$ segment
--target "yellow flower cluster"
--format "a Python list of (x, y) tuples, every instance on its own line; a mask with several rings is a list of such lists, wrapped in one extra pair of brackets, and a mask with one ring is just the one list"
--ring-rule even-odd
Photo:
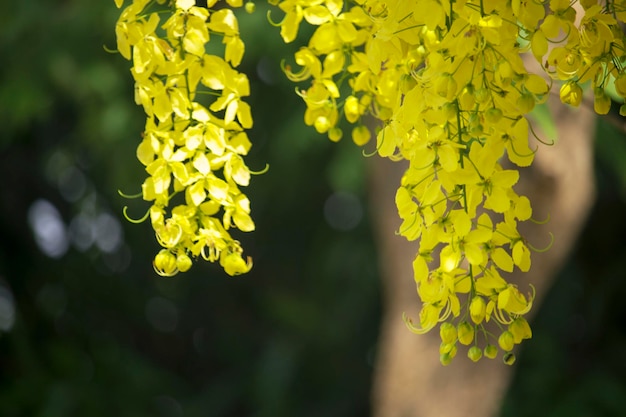
[[(284, 42), (294, 41), (302, 21), (316, 27), (307, 45), (294, 54), (299, 71), (285, 65), (286, 76), (295, 81), (312, 81), (298, 92), (307, 105), (304, 121), (334, 141), (341, 139), (340, 118), (354, 125), (351, 136), (356, 144), (363, 145), (371, 139), (362, 119), (368, 113), (380, 121), (376, 145), (379, 156), (410, 162), (395, 196), (401, 223), (398, 233), (411, 241), (419, 239), (419, 249), (413, 262), (414, 278), (422, 305), (417, 323), (405, 316), (406, 325), (415, 333), (425, 333), (439, 325), (441, 338), (440, 361), (447, 365), (457, 353), (457, 343), (468, 346), (468, 357), (476, 362), (483, 356), (493, 359), (501, 348), (505, 364), (514, 363), (513, 347), (532, 335), (524, 316), (532, 307), (534, 289), (525, 294), (505, 278), (516, 268), (525, 272), (531, 267), (530, 246), (518, 230), (518, 223), (532, 218), (530, 200), (513, 189), (519, 178), (519, 170), (504, 167), (503, 157), (521, 168), (532, 164), (535, 150), (529, 147), (529, 123), (526, 116), (549, 96), (553, 79), (563, 81), (560, 93), (562, 102), (578, 106), (583, 98), (581, 84), (591, 79), (595, 96), (594, 107), (598, 113), (607, 113), (612, 103), (604, 89), (613, 81), (618, 93), (626, 98), (626, 76), (624, 72), (624, 36), (618, 23), (626, 16), (626, 1), (580, 1), (585, 15), (578, 17), (570, 0), (533, 1), (469, 0), (268, 0), (284, 13), (278, 24)], [(546, 77), (528, 72), (520, 55), (530, 50), (546, 71)]]
[[(553, 78), (563, 81), (560, 90), (560, 97), (563, 102), (577, 107), (582, 101), (583, 94), (581, 85), (590, 81), (594, 96), (594, 110), (599, 114), (608, 114), (612, 101), (606, 92), (606, 87), (613, 84), (620, 97), (626, 98), (626, 71), (624, 67), (624, 51), (625, 43), (624, 34), (620, 23), (626, 19), (626, 0), (616, 0), (604, 2), (581, 0), (580, 5), (584, 12), (580, 17), (569, 0), (552, 0), (545, 7), (528, 4), (519, 4), (519, 13), (524, 16), (524, 29), (529, 40), (533, 54)], [(626, 106), (622, 105), (619, 113), (626, 116)]]
[[(285, 74), (295, 82), (311, 81), (297, 91), (307, 105), (303, 121), (334, 142), (342, 139), (341, 119), (351, 124), (351, 139), (361, 147), (373, 139), (364, 121), (369, 114), (381, 123), (376, 133), (376, 150), (380, 156), (409, 162), (394, 199), (402, 222), (398, 233), (411, 241), (419, 240), (419, 249), (413, 261), (414, 279), (422, 305), (417, 323), (405, 315), (406, 324), (414, 333), (425, 333), (439, 326), (441, 363), (448, 364), (457, 353), (457, 344), (468, 346), (467, 355), (472, 360), (496, 357), (501, 349), (505, 364), (514, 363), (513, 347), (533, 334), (524, 316), (531, 308), (535, 290), (524, 293), (506, 279), (516, 269), (526, 272), (531, 268), (530, 245), (519, 232), (517, 223), (532, 219), (531, 201), (513, 191), (520, 175), (516, 167), (530, 166), (536, 150), (530, 148), (528, 114), (558, 85), (563, 103), (578, 106), (583, 100), (583, 84), (591, 83), (596, 113), (605, 114), (610, 110), (609, 86), (624, 100), (626, 96), (625, 43), (621, 23), (626, 17), (626, 0), (511, 0), (267, 0), (280, 10), (279, 30), (284, 42), (294, 42), (303, 21), (315, 27), (311, 38), (293, 57), (299, 69), (284, 64)], [(253, 231), (249, 200), (239, 188), (248, 185), (251, 173), (243, 160), (251, 145), (245, 130), (253, 126), (249, 106), (241, 99), (250, 94), (247, 76), (235, 70), (245, 53), (233, 8), (243, 7), (243, 0), (208, 0), (206, 7), (198, 7), (195, 0), (134, 0), (122, 12), (116, 27), (119, 53), (132, 62), (136, 101), (147, 113), (146, 127), (136, 154), (149, 174), (142, 187), (144, 200), (154, 202), (148, 213), (162, 249), (154, 258), (155, 271), (167, 277), (189, 269), (195, 256), (219, 262), (230, 276), (249, 271), (252, 261), (243, 259), (241, 245), (229, 235), (229, 228)], [(529, 73), (520, 56), (530, 51), (546, 74)], [(223, 42), (223, 57), (206, 53), (206, 45), (215, 35)], [(247, 2), (245, 9), (252, 13), (255, 4)], [(626, 116), (626, 105), (622, 104), (620, 113)], [(119, 8), (125, 1), (114, 0)]]
[[(254, 230), (255, 226), (250, 216), (250, 202), (240, 188), (249, 184), (251, 174), (242, 157), (248, 153), (251, 144), (244, 129), (252, 128), (250, 106), (241, 99), (249, 94), (248, 77), (236, 70), (244, 54), (244, 45), (239, 36), (238, 22), (232, 10), (243, 5), (241, 0), (227, 0), (225, 5), (216, 6), (217, 0), (209, 0), (206, 7), (197, 7), (194, 0), (175, 0), (164, 6), (165, 1), (135, 0), (122, 11), (116, 26), (117, 48), (123, 57), (132, 61), (131, 71), (135, 81), (135, 102), (144, 108), (147, 118), (142, 140), (137, 149), (137, 155), (149, 175), (142, 185), (142, 197), (153, 204), (148, 213), (158, 241), (163, 248), (155, 257), (153, 264), (159, 275), (170, 276), (189, 270), (193, 258), (200, 257), (212, 262), (218, 261), (229, 275), (245, 274), (251, 267), (251, 259), (243, 260), (241, 244), (228, 233), (232, 226), (246, 232)], [(224, 57), (206, 53), (206, 44), (216, 36), (224, 45)], [(115, 0), (119, 9), (124, 0)], [(160, 16), (168, 16), (163, 22)]]

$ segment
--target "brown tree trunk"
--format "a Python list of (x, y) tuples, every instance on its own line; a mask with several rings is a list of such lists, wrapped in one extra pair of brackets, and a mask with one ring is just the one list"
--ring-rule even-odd
[[(425, 335), (415, 335), (408, 330), (402, 320), (403, 311), (416, 318), (420, 306), (412, 271), (412, 260), (416, 253), (416, 245), (394, 234), (400, 223), (394, 201), (395, 192), (404, 169), (404, 165), (373, 157), (371, 189), (373, 215), (379, 246), (383, 294), (383, 316), (372, 397), (374, 417), (450, 417), (473, 416), (488, 417), (498, 415), (500, 404), (509, 384), (513, 370), (499, 359), (491, 360), (484, 358), (475, 364), (465, 357), (465, 352), (462, 348), (450, 366), (444, 367), (439, 362), (439, 337), (437, 329)], [(537, 311), (542, 296), (546, 294), (553, 277), (560, 268), (583, 226), (594, 199), (592, 148), (593, 113), (587, 108), (571, 109), (551, 101), (551, 108), (558, 131), (558, 142), (553, 146), (540, 145), (532, 168), (523, 170), (516, 191), (530, 198), (533, 208), (533, 218), (540, 220), (551, 218), (547, 224), (539, 225), (526, 221), (521, 232), (534, 247), (545, 247), (550, 243), (549, 231), (554, 234), (554, 244), (548, 252), (532, 254), (532, 267), (529, 273), (515, 276), (521, 290), (526, 293), (527, 283), (532, 283), (536, 289), (537, 296), (533, 310)]]

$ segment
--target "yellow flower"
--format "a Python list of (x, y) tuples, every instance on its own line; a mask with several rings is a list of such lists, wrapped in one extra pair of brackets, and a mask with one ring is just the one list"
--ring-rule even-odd
[(252, 265), (251, 258), (248, 258), (247, 262), (243, 260), (240, 253), (236, 252), (222, 252), (222, 256), (220, 258), (220, 263), (224, 270), (227, 274), (233, 276), (242, 274), (247, 272), (251, 269)]
[[(142, 184), (142, 197), (153, 204), (149, 212), (157, 240), (163, 248), (154, 258), (154, 270), (161, 275), (170, 276), (190, 269), (193, 257), (201, 256), (212, 262), (218, 261), (229, 275), (246, 273), (252, 266), (251, 260), (243, 261), (241, 247), (228, 233), (228, 228), (235, 227), (242, 231), (254, 231), (254, 223), (250, 215), (250, 201), (238, 188), (249, 184), (250, 173), (241, 156), (247, 154), (250, 144), (244, 129), (252, 128), (251, 107), (241, 99), (249, 95), (249, 83), (246, 75), (235, 70), (244, 52), (244, 46), (239, 36), (238, 21), (230, 8), (211, 9), (217, 1), (209, 0), (206, 7), (197, 7), (194, 0), (176, 0), (163, 27), (167, 33), (162, 37), (156, 30), (160, 20), (160, 12), (145, 12), (148, 0), (136, 0), (122, 12), (116, 27), (119, 53), (133, 61), (132, 74), (136, 82), (135, 99), (145, 110), (147, 117), (144, 137), (137, 149), (137, 156), (149, 175)], [(210, 40), (209, 32), (221, 35), (226, 46), (223, 57), (207, 54), (207, 44)], [(195, 101), (198, 90), (211, 93), (214, 98), (207, 109)], [(183, 193), (185, 204), (174, 207), (168, 217), (171, 196)], [(243, 7), (242, 0), (226, 0), (229, 7)], [(221, 219), (215, 217), (222, 210)]]
[(532, 336), (532, 332), (530, 327), (527, 321), (522, 317), (518, 317), (508, 326), (508, 330), (513, 334), (515, 343), (518, 344), (524, 339), (530, 339)]
[[(463, 2), (356, 0), (268, 0), (281, 10), (280, 33), (285, 43), (295, 40), (301, 24), (311, 25), (311, 36), (293, 58), (300, 70), (282, 65), (289, 80), (308, 83), (296, 89), (306, 106), (304, 123), (335, 142), (343, 138), (342, 115), (351, 125), (351, 139), (360, 147), (372, 139), (363, 117), (374, 117), (381, 125), (376, 134), (376, 153), (395, 161), (405, 160), (408, 166), (394, 199), (402, 222), (397, 233), (419, 244), (413, 262), (414, 277), (422, 304), (417, 325), (404, 315), (407, 326), (415, 333), (425, 333), (440, 324), (440, 360), (445, 366), (456, 354), (456, 340), (472, 347), (467, 351), (470, 360), (497, 356), (496, 337), (483, 329), (484, 322), (494, 319), (508, 328), (497, 339), (507, 364), (515, 362), (512, 346), (533, 335), (523, 315), (530, 310), (535, 294), (524, 295), (500, 272), (529, 271), (531, 263), (530, 249), (517, 226), (532, 217), (531, 201), (515, 192), (520, 167), (530, 166), (538, 150), (529, 146), (528, 113), (556, 87), (540, 74), (530, 74), (520, 55), (531, 51), (546, 74), (560, 86), (560, 101), (578, 107), (583, 99), (582, 85), (589, 80), (594, 90), (594, 110), (602, 115), (610, 111), (611, 101), (604, 88), (613, 80), (618, 94), (626, 98), (626, 79), (621, 68), (626, 43), (618, 22), (626, 18), (621, 2), (607, 8), (591, 0), (579, 0), (585, 12), (579, 17), (569, 0)], [(144, 135), (137, 149), (137, 158), (145, 165), (148, 176), (142, 186), (142, 196), (153, 204), (148, 214), (163, 249), (155, 258), (155, 269), (166, 276), (189, 269), (193, 257), (219, 262), (230, 276), (248, 271), (252, 262), (244, 260), (240, 244), (229, 235), (231, 228), (249, 231), (254, 229), (249, 200), (239, 188), (248, 185), (251, 174), (243, 159), (251, 145), (245, 131), (253, 126), (251, 110), (245, 99), (251, 92), (247, 76), (236, 70), (245, 51), (234, 8), (245, 6), (243, 0), (209, 1), (202, 8), (190, 0), (172, 1), (170, 14), (145, 10), (150, 0), (135, 0), (122, 11), (116, 27), (119, 54), (132, 61), (136, 103), (144, 108), (147, 118)], [(207, 44), (217, 36), (224, 44), (222, 57), (207, 53)], [(170, 199), (180, 193), (185, 203), (170, 210)], [(209, 101), (200, 105), (195, 98), (200, 92)], [(165, 19), (165, 35), (160, 34), (161, 16)], [(626, 105), (621, 105), (620, 114), (626, 114)]]

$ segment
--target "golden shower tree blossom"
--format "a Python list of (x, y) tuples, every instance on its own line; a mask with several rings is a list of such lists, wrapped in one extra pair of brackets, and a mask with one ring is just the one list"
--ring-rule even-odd
[[(378, 120), (375, 149), (379, 156), (409, 163), (394, 198), (402, 223), (397, 233), (420, 244), (413, 262), (416, 291), (422, 303), (416, 323), (406, 313), (405, 322), (414, 333), (424, 333), (439, 325), (441, 340), (440, 361), (447, 365), (457, 353), (457, 343), (468, 347), (467, 356), (474, 361), (496, 358), (499, 346), (506, 364), (514, 363), (513, 347), (533, 335), (524, 317), (535, 299), (532, 285), (526, 293), (506, 279), (513, 270), (529, 271), (533, 247), (521, 234), (517, 225), (532, 218), (531, 201), (515, 191), (520, 168), (531, 165), (537, 150), (529, 144), (529, 113), (557, 89), (563, 103), (579, 107), (583, 98), (583, 86), (590, 84), (596, 113), (607, 114), (612, 104), (607, 88), (613, 86), (626, 116), (626, 61), (622, 23), (626, 16), (626, 1), (579, 0), (583, 13), (578, 16), (572, 1), (426, 0), (267, 0), (275, 9), (267, 16), (285, 42), (295, 42), (302, 24), (313, 26), (312, 34), (293, 58), (296, 67), (282, 65), (287, 77), (298, 84), (297, 92), (307, 106), (303, 122), (333, 141), (341, 141), (345, 127), (351, 125), (351, 139), (360, 147), (370, 142), (371, 134), (363, 122), (366, 116)], [(240, 188), (249, 184), (250, 172), (243, 159), (251, 145), (245, 131), (252, 126), (251, 110), (244, 100), (249, 93), (248, 78), (236, 69), (245, 51), (234, 10), (244, 5), (242, 0), (210, 0), (204, 8), (192, 0), (164, 1), (135, 0), (122, 11), (116, 30), (120, 55), (132, 61), (136, 100), (147, 114), (146, 129), (136, 154), (149, 175), (142, 187), (144, 199), (154, 203), (148, 214), (162, 248), (154, 261), (156, 271), (166, 276), (189, 269), (193, 257), (218, 261), (230, 275), (249, 271), (252, 262), (243, 260), (240, 244), (229, 235), (230, 228), (253, 231), (250, 202)], [(522, 59), (523, 53), (532, 53), (545, 74), (530, 74)], [(216, 38), (225, 44), (224, 57), (207, 54), (205, 45)], [(194, 99), (200, 90), (213, 92), (215, 99), (206, 109)]]

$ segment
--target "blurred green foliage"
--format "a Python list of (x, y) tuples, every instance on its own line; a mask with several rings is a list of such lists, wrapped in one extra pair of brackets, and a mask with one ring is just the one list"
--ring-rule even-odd
[[(281, 45), (277, 31), (268, 24), (261, 3), (255, 15), (242, 15), (240, 24), (248, 51), (242, 69), (250, 75), (255, 126), (250, 135), (254, 145), (248, 161), (254, 171), (270, 164), (270, 172), (253, 178), (249, 193), (258, 230), (239, 238), (256, 263), (250, 275), (228, 279), (218, 267), (199, 263), (188, 273), (169, 279), (156, 276), (150, 264), (157, 247), (148, 224), (134, 225), (122, 220), (122, 207), (128, 203), (131, 216), (140, 217), (148, 207), (139, 200), (123, 200), (116, 192), (137, 193), (145, 173), (134, 155), (145, 116), (135, 104), (128, 62), (104, 49), (114, 47), (114, 23), (118, 13), (112, 1), (95, 2), (84, 0), (0, 2), (0, 126), (0, 174), (3, 178), (0, 213), (0, 417), (198, 416), (239, 417), (367, 416), (380, 314), (376, 248), (368, 225), (366, 161), (348, 139), (335, 146), (301, 123), (304, 107), (280, 71), (279, 62), (298, 47)], [(623, 191), (626, 166), (618, 156), (625, 144), (623, 134), (600, 123), (598, 145), (599, 202), (585, 235), (550, 295), (534, 326), (534, 336), (521, 354), (516, 378), (503, 409), (503, 416), (581, 416), (620, 415), (626, 391), (625, 275), (621, 264), (626, 251)], [(43, 214), (55, 220), (68, 251), (43, 254), (35, 226)]]

